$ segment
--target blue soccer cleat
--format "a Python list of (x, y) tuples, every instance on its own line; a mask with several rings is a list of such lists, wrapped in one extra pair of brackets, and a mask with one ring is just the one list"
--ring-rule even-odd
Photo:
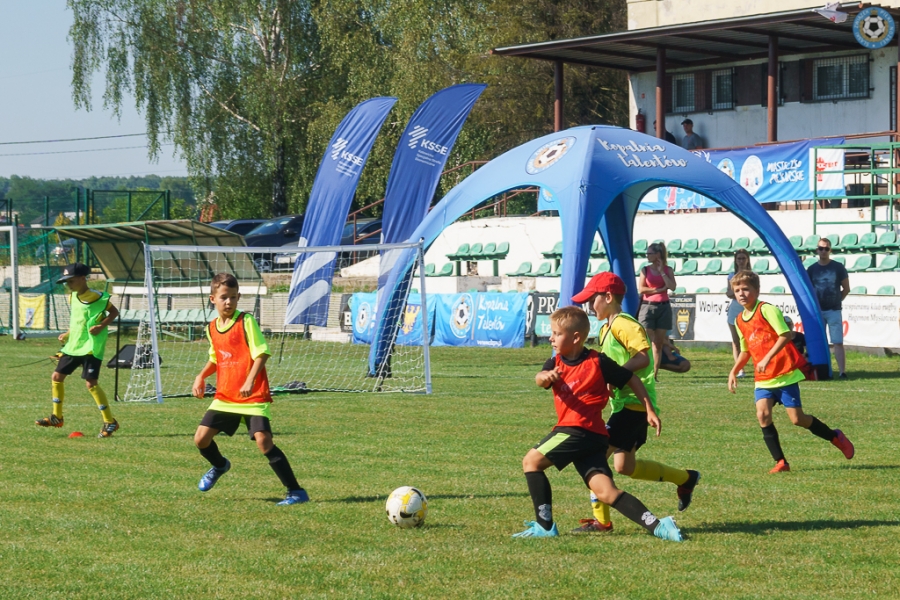
[(309, 496), (305, 489), (299, 489), (301, 490), (289, 491), (285, 499), (277, 503), (278, 506), (281, 506), (299, 504), (309, 502)]
[(523, 531), (512, 535), (512, 537), (524, 538), (529, 537), (558, 537), (559, 533), (555, 522), (549, 531), (545, 529), (535, 521), (524, 521), (524, 525), (528, 528)]
[(671, 517), (665, 517), (659, 521), (658, 525), (654, 530), (653, 535), (659, 538), (668, 541), (681, 542), (685, 541), (673, 518)]
[(214, 487), (220, 477), (230, 470), (232, 464), (226, 458), (226, 463), (224, 467), (221, 468), (211, 467), (201, 479), (198, 485), (198, 489), (202, 492), (208, 491)]

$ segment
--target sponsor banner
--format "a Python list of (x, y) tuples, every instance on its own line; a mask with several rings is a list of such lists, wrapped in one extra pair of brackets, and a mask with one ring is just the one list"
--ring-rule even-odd
[(340, 324), (340, 328), (342, 332), (351, 333), (353, 332), (353, 317), (351, 307), (351, 301), (353, 294), (345, 293), (341, 295)]
[[(377, 320), (375, 316), (377, 293), (356, 293), (349, 299), (350, 319), (352, 330), (352, 343), (357, 344), (371, 344), (374, 334), (374, 330)], [(400, 326), (394, 345), (413, 346), (420, 346), (423, 342), (423, 322), (421, 294), (410, 293), (401, 318)], [(429, 304), (429, 328), (433, 328), (435, 305), (433, 300)]]
[[(557, 308), (559, 293), (548, 293), (536, 292), (529, 295), (527, 317), (526, 338), (533, 336), (540, 338), (549, 338), (551, 333), (550, 316)], [(590, 305), (586, 303), (580, 306), (588, 314), (591, 327), (589, 337), (598, 337), (601, 326), (606, 320), (600, 321), (593, 315)]]
[[(844, 345), (878, 348), (900, 348), (900, 296), (854, 296), (844, 298), (842, 311), (844, 340)], [(731, 338), (726, 321), (727, 308), (730, 302), (724, 294), (696, 295), (696, 319), (694, 325), (694, 339), (700, 341), (730, 342)], [(795, 329), (802, 332), (803, 325), (798, 313), (797, 307), (791, 295), (770, 295), (762, 294), (761, 299), (775, 305), (788, 317), (792, 319)]]
[(19, 318), (20, 327), (32, 329), (46, 329), (46, 295), (30, 295), (20, 294), (18, 302)]
[(692, 294), (686, 294), (682, 295), (671, 295), (670, 299), (673, 321), (673, 328), (671, 334), (672, 339), (676, 341), (681, 340), (695, 340), (694, 327), (696, 307), (696, 295)]
[[(381, 97), (362, 102), (346, 115), (335, 131), (320, 163), (307, 204), (299, 246), (334, 246), (340, 243), (343, 228), (366, 160), (383, 123), (397, 98)], [(284, 324), (307, 324), (326, 326), (334, 265), (335, 253), (299, 254), (294, 269)]]
[(503, 347), (504, 348), (518, 348), (524, 345), (524, 332), (526, 327), (527, 293), (465, 293), (463, 294), (443, 294), (435, 296), (435, 328), (434, 345)]
[(377, 296), (375, 292), (369, 293), (354, 293), (350, 301), (352, 332), (352, 342), (355, 344), (371, 344), (376, 320), (375, 318), (376, 300)]
[[(844, 170), (844, 151), (840, 149), (827, 149), (813, 150), (814, 146), (844, 144), (844, 138), (830, 138), (721, 151), (697, 150), (693, 153), (740, 183), (743, 188), (761, 203), (811, 199), (815, 196), (845, 195), (844, 179), (842, 173), (832, 173)], [(661, 187), (650, 191), (642, 198), (640, 209), (645, 210), (680, 210), (715, 207), (717, 203), (702, 195), (686, 189), (670, 187)]]

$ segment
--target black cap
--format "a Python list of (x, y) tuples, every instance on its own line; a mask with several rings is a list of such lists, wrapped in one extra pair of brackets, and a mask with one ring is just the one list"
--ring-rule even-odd
[(65, 266), (62, 272), (62, 276), (57, 281), (57, 283), (63, 283), (75, 277), (82, 276), (86, 276), (90, 275), (90, 268), (81, 263), (74, 263)]
[(689, 118), (685, 118), (681, 123), (682, 125), (686, 124), (690, 124), (693, 125), (693, 121)]

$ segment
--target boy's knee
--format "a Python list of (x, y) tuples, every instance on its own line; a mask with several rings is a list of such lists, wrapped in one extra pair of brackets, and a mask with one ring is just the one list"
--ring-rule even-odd
[(66, 376), (65, 374), (57, 372), (53, 372), (52, 377), (51, 375), (51, 380), (55, 382), (62, 382), (65, 380)]
[(262, 453), (266, 453), (271, 450), (274, 445), (271, 434), (267, 432), (257, 432), (254, 436), (254, 440), (255, 440), (259, 449)]
[(98, 380), (94, 379), (96, 380), (86, 380), (85, 383), (88, 390), (90, 390), (98, 385)]
[(540, 465), (543, 455), (533, 449), (525, 455), (522, 462), (523, 472), (532, 472), (542, 470)]

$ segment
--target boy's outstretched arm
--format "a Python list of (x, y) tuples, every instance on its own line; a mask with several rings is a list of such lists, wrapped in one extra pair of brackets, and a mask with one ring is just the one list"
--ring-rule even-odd
[(750, 352), (742, 350), (737, 359), (734, 366), (729, 374), (728, 383), (729, 390), (733, 393), (735, 393), (737, 386), (737, 375), (739, 371), (741, 371), (748, 362), (750, 358)]
[(788, 331), (781, 334), (772, 347), (762, 360), (755, 366), (755, 370), (760, 373), (764, 372), (764, 371), (771, 359), (787, 345), (791, 342), (793, 335), (792, 331)]
[(661, 423), (657, 414), (656, 414), (645, 387), (640, 379), (636, 376), (632, 376), (627, 384), (641, 401), (646, 409), (648, 424), (656, 429), (656, 436), (659, 437), (661, 430)]
[(242, 398), (246, 398), (250, 396), (256, 378), (268, 359), (269, 355), (267, 354), (262, 354), (255, 359), (246, 379), (239, 392)]
[(538, 386), (546, 389), (550, 388), (553, 384), (561, 378), (556, 368), (549, 370), (545, 370), (538, 373), (535, 378), (535, 381)]
[(217, 370), (217, 364), (209, 360), (195, 379), (192, 390), (193, 396), (200, 399), (204, 398), (205, 390), (205, 379)]

